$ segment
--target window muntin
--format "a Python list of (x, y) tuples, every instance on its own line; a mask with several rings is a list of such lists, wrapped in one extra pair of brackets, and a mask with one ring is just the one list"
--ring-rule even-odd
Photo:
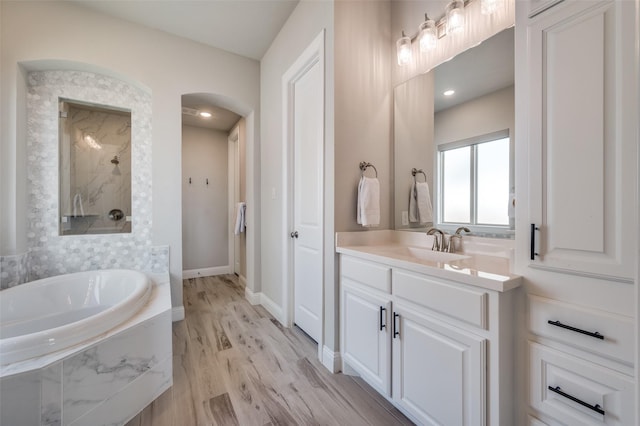
[(508, 206), (512, 186), (510, 182), (511, 155), (509, 134), (507, 130), (491, 134), (438, 146), (439, 189), (438, 210), (438, 224), (455, 224), (510, 229)]

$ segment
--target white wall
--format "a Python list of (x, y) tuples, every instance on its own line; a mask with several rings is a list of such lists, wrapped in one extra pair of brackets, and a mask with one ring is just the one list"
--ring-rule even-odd
[(437, 145), (461, 140), (502, 130), (509, 129), (512, 148), (515, 137), (515, 113), (514, 86), (512, 85), (448, 109), (437, 112), (434, 117), (434, 140)]
[[(333, 25), (334, 3), (330, 1), (310, 1), (304, 0), (299, 3), (262, 59), (261, 64), (261, 109), (263, 113), (261, 120), (261, 175), (262, 192), (261, 196), (262, 244), (262, 294), (281, 309), (285, 290), (281, 269), (285, 248), (283, 244), (284, 238), (289, 231), (282, 227), (283, 210), (281, 189), (283, 188), (283, 145), (282, 76), (310, 43), (324, 28), (325, 34), (325, 196), (324, 204), (325, 214), (324, 250), (325, 258), (330, 260), (325, 264), (325, 288), (325, 307), (332, 310), (335, 302), (333, 293), (334, 279), (333, 261), (334, 257), (333, 193), (334, 177), (333, 167), (334, 149), (333, 137), (334, 133), (334, 89), (333, 58), (334, 34)], [(334, 340), (333, 331), (324, 339)], [(274, 189), (275, 196), (271, 197)], [(332, 320), (331, 329), (334, 325)]]
[[(390, 76), (391, 69), (390, 64), (391, 52), (389, 43), (390, 37), (391, 1), (338, 1), (336, 5), (336, 44), (335, 145), (335, 210), (336, 232), (364, 230), (356, 221), (357, 186), (360, 176), (359, 163), (364, 160), (371, 163), (377, 168), (380, 185), (381, 219), (379, 229), (389, 229), (391, 225), (392, 137), (391, 131), (392, 95)], [(370, 169), (366, 175), (372, 175)]]
[(228, 197), (228, 133), (205, 128), (183, 125), (182, 132), (182, 230), (183, 270), (191, 270), (229, 266), (228, 243), (229, 236)]
[[(23, 250), (26, 230), (25, 171), (24, 120), (25, 88), (20, 63), (27, 67), (44, 67), (56, 60), (85, 64), (85, 70), (111, 74), (135, 82), (149, 89), (152, 95), (153, 147), (153, 245), (170, 245), (171, 251), (170, 269), (173, 306), (182, 306), (181, 165), (181, 95), (185, 93), (212, 93), (227, 101), (225, 107), (247, 117), (247, 162), (249, 170), (254, 170), (256, 160), (252, 157), (257, 151), (255, 144), (259, 122), (259, 62), (120, 20), (101, 15), (67, 2), (43, 2), (1, 1), (1, 106), (2, 110), (0, 139), (2, 179), (0, 245), (1, 254), (9, 254)], [(259, 177), (249, 173), (248, 196), (252, 201)], [(259, 266), (260, 258), (251, 246), (246, 250), (254, 264)], [(248, 270), (248, 286), (259, 286), (254, 273)], [(251, 241), (259, 240), (259, 223), (255, 222)], [(250, 204), (249, 209), (258, 208)]]

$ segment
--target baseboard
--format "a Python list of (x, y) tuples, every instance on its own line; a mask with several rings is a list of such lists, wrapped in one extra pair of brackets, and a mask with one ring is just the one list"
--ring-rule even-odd
[(341, 371), (342, 367), (341, 356), (340, 352), (335, 352), (333, 351), (325, 345), (322, 352), (322, 358), (321, 362), (329, 371), (333, 373), (337, 373)]
[(228, 265), (225, 266), (215, 267), (197, 269), (187, 270), (183, 270), (182, 275), (182, 279), (188, 279), (202, 277), (229, 274), (231, 273), (231, 267)]
[(250, 304), (253, 305), (259, 305), (261, 302), (261, 293), (255, 293), (250, 289), (247, 287), (245, 287), (245, 297)]
[(185, 311), (184, 306), (179, 306), (177, 307), (173, 307), (171, 312), (172, 316), (172, 322), (176, 322), (179, 321), (184, 320), (185, 316)]
[(247, 284), (247, 282), (246, 277), (242, 276), (243, 275), (238, 275), (239, 281), (242, 286), (246, 288)]
[(283, 311), (281, 307), (274, 302), (268, 297), (264, 293), (260, 293), (260, 304), (273, 316), (282, 324), (285, 324), (285, 321), (283, 317)]

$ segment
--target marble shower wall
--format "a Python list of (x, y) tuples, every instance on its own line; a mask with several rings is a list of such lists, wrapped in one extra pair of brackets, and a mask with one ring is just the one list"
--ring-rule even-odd
[[(61, 152), (60, 165), (60, 202), (61, 214), (66, 222), (61, 223), (65, 234), (131, 232), (130, 223), (125, 220), (114, 221), (109, 219), (108, 212), (113, 209), (121, 209), (127, 217), (131, 215), (131, 112), (109, 110), (64, 101), (62, 108), (66, 116), (60, 117), (60, 148)], [(118, 164), (111, 163), (117, 157)]]
[[(126, 268), (143, 270), (152, 263), (151, 239), (152, 223), (151, 102), (150, 94), (124, 81), (95, 73), (61, 70), (32, 72), (28, 74), (28, 87), (27, 104), (28, 218), (29, 228), (27, 232), (30, 280), (79, 271), (112, 268)], [(58, 197), (59, 188), (58, 107), (60, 98), (74, 100), (83, 103), (107, 105), (120, 109), (131, 111), (131, 205), (132, 225), (131, 234), (71, 235), (59, 236), (60, 215)]]

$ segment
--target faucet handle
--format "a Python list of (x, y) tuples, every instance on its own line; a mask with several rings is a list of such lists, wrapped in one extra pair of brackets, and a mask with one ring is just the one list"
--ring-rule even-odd
[(462, 226), (456, 229), (458, 230), (455, 231), (455, 235), (461, 235), (462, 230), (463, 231), (467, 233), (471, 233), (471, 230), (469, 228)]

